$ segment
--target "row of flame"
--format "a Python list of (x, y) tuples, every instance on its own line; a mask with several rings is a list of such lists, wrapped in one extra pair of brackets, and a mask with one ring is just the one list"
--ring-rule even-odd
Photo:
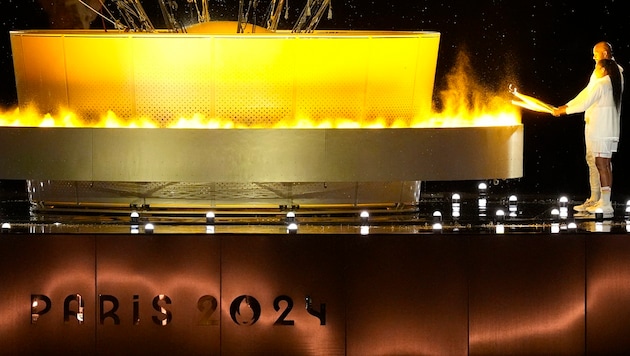
[[(152, 128), (219, 129), (250, 128), (264, 128), (257, 126), (251, 126), (224, 119), (209, 119), (200, 114), (181, 118), (165, 125), (151, 118), (143, 118), (131, 119), (118, 117), (114, 112), (109, 111), (97, 122), (87, 123), (69, 110), (60, 110), (58, 114), (40, 114), (35, 110), (27, 108), (26, 109), (14, 108), (0, 113), (0, 127), (64, 127), (68, 128), (79, 127), (108, 128)], [(377, 119), (367, 122), (361, 122), (341, 118), (335, 119), (313, 120), (306, 118), (291, 120), (284, 120), (274, 124), (269, 128), (315, 128), (319, 129), (396, 128), (458, 127), (483, 126), (510, 126), (520, 124), (520, 116), (518, 111), (506, 105), (505, 110), (493, 112), (479, 112), (473, 111), (450, 116), (439, 113), (433, 115), (427, 119), (419, 120), (406, 120), (402, 119), (389, 122), (384, 119)]]
[[(412, 128), (445, 127), (502, 126), (513, 126), (521, 123), (520, 109), (511, 103), (512, 96), (506, 91), (497, 93), (480, 84), (475, 77), (466, 56), (460, 55), (457, 66), (446, 76), (446, 89), (439, 92), (440, 110), (434, 110), (431, 114), (418, 118), (407, 118), (395, 120), (386, 120), (382, 118), (360, 121), (341, 118), (333, 118), (317, 120), (305, 117), (279, 121), (265, 128), (320, 128), (324, 129), (357, 128)], [(55, 114), (42, 114), (31, 108), (14, 108), (0, 112), (0, 126), (11, 127), (84, 127), (107, 128), (193, 128), (204, 129), (263, 128), (256, 126), (250, 126), (227, 119), (217, 118), (207, 118), (201, 114), (180, 118), (167, 123), (161, 123), (152, 118), (121, 118), (111, 111), (103, 114), (98, 122), (85, 122), (69, 109), (61, 109)]]

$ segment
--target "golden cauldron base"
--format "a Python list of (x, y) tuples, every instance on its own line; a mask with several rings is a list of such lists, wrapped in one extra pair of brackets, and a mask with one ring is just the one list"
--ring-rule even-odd
[(24, 179), (32, 182), (31, 195), (36, 202), (54, 201), (75, 204), (99, 203), (118, 204), (166, 204), (179, 202), (183, 204), (274, 204), (357, 204), (382, 202), (411, 203), (417, 201), (419, 181), (447, 181), (521, 178), (522, 174), (523, 125), (496, 127), (401, 129), (111, 129), (89, 128), (42, 128), (8, 127), (0, 128), (0, 140), (5, 143), (5, 153), (0, 158), (1, 179)]

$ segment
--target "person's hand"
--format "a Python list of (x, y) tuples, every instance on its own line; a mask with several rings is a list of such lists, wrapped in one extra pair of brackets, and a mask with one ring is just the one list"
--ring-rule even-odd
[(556, 117), (557, 117), (561, 116), (562, 112), (563, 111), (559, 108), (554, 108), (556, 109), (553, 109), (552, 115)]
[(566, 114), (566, 110), (567, 106), (565, 105), (559, 107), (558, 108), (554, 108), (552, 114), (553, 116), (558, 117), (564, 114)]

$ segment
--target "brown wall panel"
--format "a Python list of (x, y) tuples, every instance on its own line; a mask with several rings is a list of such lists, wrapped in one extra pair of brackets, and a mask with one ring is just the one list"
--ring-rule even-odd
[[(97, 294), (112, 296), (118, 301), (117, 319), (113, 317), (107, 317), (96, 325), (98, 352), (103, 355), (122, 354), (196, 354), (200, 352), (217, 354), (220, 350), (219, 308), (221, 280), (220, 271), (221, 260), (220, 237), (201, 235), (186, 236), (177, 235), (141, 235), (101, 236), (97, 237)], [(202, 302), (209, 298), (201, 299), (203, 311), (198, 309), (198, 303), (203, 296), (213, 296), (218, 303), (213, 314), (203, 314), (213, 306)], [(103, 303), (103, 312), (111, 311), (114, 306), (110, 296)], [(154, 308), (153, 299), (161, 295), (165, 297), (157, 304), (168, 311), (163, 312)], [(134, 317), (134, 303), (137, 303), (137, 318)]]
[[(3, 305), (0, 321), (0, 353), (7, 355), (30, 354), (45, 354), (57, 350), (67, 355), (91, 353), (95, 351), (95, 309), (90, 301), (94, 300), (95, 260), (95, 241), (93, 236), (41, 235), (3, 235), (0, 238), (0, 299)], [(67, 323), (64, 317), (64, 302), (67, 296), (80, 294), (84, 302), (84, 320), (81, 325), (75, 316), (69, 316)], [(41, 314), (34, 324), (31, 320), (31, 294), (45, 295), (50, 301), (50, 310), (44, 313), (45, 305), (40, 301), (34, 311)], [(78, 301), (68, 303), (70, 311), (78, 312)]]
[[(229, 236), (223, 239), (222, 253), (222, 352), (227, 355), (343, 355), (345, 347), (345, 283), (343, 237), (332, 235), (247, 235), (243, 236)], [(306, 296), (312, 297), (313, 314), (322, 313), (322, 304), (325, 304), (325, 325), (319, 317), (306, 311)], [(241, 296), (252, 297), (249, 307)], [(277, 300), (278, 312), (273, 306)], [(278, 325), (279, 321), (285, 321), (285, 325)], [(282, 317), (283, 312), (288, 312), (287, 317)], [(231, 312), (232, 308), (240, 313)], [(232, 313), (237, 321), (231, 318)]]
[(518, 354), (536, 355), (545, 354), (580, 354), (584, 352), (585, 309), (584, 302), (585, 280), (585, 262), (584, 237), (576, 235), (512, 235), (472, 237), (470, 241), (470, 355), (495, 355)]
[(587, 314), (586, 323), (587, 353), (592, 354), (604, 355), (619, 354), (628, 354), (630, 346), (630, 265), (628, 256), (630, 256), (630, 239), (626, 236), (608, 236), (604, 238), (592, 238), (587, 240), (587, 285), (586, 298)]
[(348, 355), (466, 355), (468, 346), (467, 268), (465, 242), (454, 236), (375, 235), (357, 239), (350, 239), (347, 257), (347, 274), (346, 283), (348, 311), (347, 315)]

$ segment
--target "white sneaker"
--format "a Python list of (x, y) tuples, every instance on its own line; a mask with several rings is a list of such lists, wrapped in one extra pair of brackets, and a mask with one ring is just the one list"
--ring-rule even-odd
[(614, 213), (614, 209), (611, 204), (606, 204), (602, 202), (598, 202), (598, 203), (594, 205), (587, 208), (586, 207), (586, 211), (592, 214), (596, 213), (598, 209), (601, 209), (603, 213), (603, 217), (606, 218), (612, 218)]
[(573, 207), (574, 210), (578, 212), (583, 212), (587, 211), (588, 208), (594, 206), (599, 202), (595, 200), (591, 200), (589, 197), (584, 203)]

